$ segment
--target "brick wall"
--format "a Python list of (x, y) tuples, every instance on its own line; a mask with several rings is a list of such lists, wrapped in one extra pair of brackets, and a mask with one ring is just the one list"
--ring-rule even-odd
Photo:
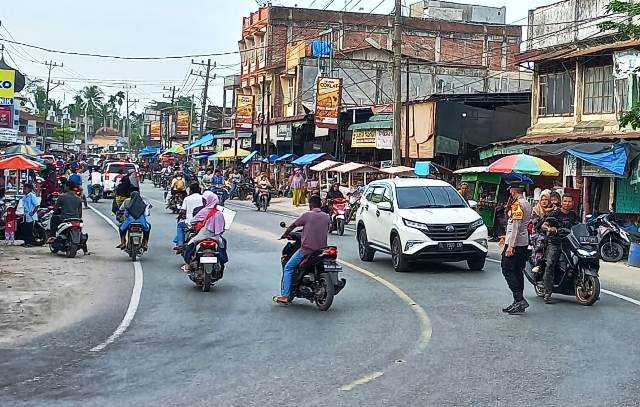
[(402, 38), (402, 53), (413, 57), (426, 59), (431, 61), (435, 61), (436, 37), (413, 35), (404, 34)]
[(451, 63), (469, 65), (482, 65), (483, 41), (477, 40), (458, 39), (452, 38), (441, 38), (441, 61)]

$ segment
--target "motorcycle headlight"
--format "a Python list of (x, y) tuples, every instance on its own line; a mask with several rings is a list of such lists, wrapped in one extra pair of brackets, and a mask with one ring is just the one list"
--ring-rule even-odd
[(484, 225), (484, 222), (482, 218), (479, 218), (479, 219), (470, 224), (469, 228), (472, 230), (474, 230)]
[(429, 230), (429, 228), (427, 224), (419, 222), (411, 221), (412, 220), (403, 219), (403, 221), (406, 226), (422, 230), (427, 231)]

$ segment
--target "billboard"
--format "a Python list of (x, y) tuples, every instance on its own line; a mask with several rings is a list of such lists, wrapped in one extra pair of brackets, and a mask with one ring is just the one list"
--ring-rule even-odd
[(15, 70), (0, 70), (0, 98), (13, 98), (14, 96), (15, 74)]
[(176, 128), (176, 134), (184, 136), (190, 134), (190, 121), (189, 112), (185, 111), (177, 111)]
[(321, 77), (317, 79), (315, 122), (317, 127), (334, 129), (337, 128), (341, 99), (342, 82), (341, 78), (335, 78)]
[(250, 95), (237, 95), (236, 104), (236, 116), (235, 125), (236, 129), (253, 130), (254, 110), (254, 96)]
[(0, 106), (0, 128), (13, 128), (13, 106)]
[(155, 140), (159, 141), (161, 138), (161, 122), (159, 121), (154, 121), (150, 122), (150, 135), (149, 139), (151, 140)]

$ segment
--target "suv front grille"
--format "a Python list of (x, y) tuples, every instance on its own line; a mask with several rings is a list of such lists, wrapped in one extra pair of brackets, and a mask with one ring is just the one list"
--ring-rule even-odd
[[(428, 225), (429, 229), (428, 231), (423, 231), (429, 238), (435, 241), (455, 241), (466, 240), (470, 236), (472, 232), (469, 227), (471, 225), (467, 223), (468, 224), (432, 224)], [(453, 231), (448, 231), (447, 228), (449, 227), (453, 227)]]

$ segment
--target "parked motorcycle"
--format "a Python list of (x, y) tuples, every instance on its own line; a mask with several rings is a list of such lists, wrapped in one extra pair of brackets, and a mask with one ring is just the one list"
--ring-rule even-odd
[(47, 241), (49, 236), (50, 222), (53, 215), (53, 208), (49, 207), (42, 207), (38, 209), (38, 219), (35, 223), (34, 221), (33, 234), (34, 239), (33, 244), (37, 246), (43, 246)]
[(81, 219), (69, 219), (60, 224), (57, 229), (55, 237), (53, 241), (49, 246), (51, 252), (55, 254), (60, 251), (65, 252), (67, 257), (72, 258), (76, 256), (77, 250), (81, 248), (86, 242), (88, 238), (88, 235), (82, 233), (82, 228), (83, 224)]
[[(313, 253), (300, 264), (294, 273), (289, 300), (291, 302), (296, 298), (304, 298), (315, 304), (320, 310), (325, 311), (331, 307), (334, 297), (346, 286), (346, 278), (337, 279), (342, 267), (337, 264), (337, 247), (329, 246)], [(282, 251), (281, 262), (283, 268), (300, 247), (301, 243), (301, 231), (296, 230), (289, 234), (287, 243)], [(279, 226), (286, 229), (286, 224), (282, 221)]]
[(270, 189), (268, 188), (259, 188), (256, 203), (255, 203), (258, 210), (258, 211), (262, 210), (262, 211), (266, 212), (269, 205)]
[(90, 192), (90, 196), (89, 196), (93, 203), (95, 203), (99, 202), (102, 193), (101, 192), (101, 185), (99, 184), (95, 184), (91, 186)]
[[(578, 224), (569, 229), (559, 229), (557, 233), (562, 240), (561, 245), (561, 252), (554, 275), (554, 293), (565, 295), (574, 295), (579, 303), (586, 306), (592, 305), (599, 299), (600, 291), (598, 249), (598, 240), (595, 229), (585, 224)], [(542, 273), (533, 273), (532, 269), (536, 263), (535, 253), (527, 261), (524, 273), (527, 279), (534, 287), (537, 296), (544, 297), (544, 287), (542, 281)]]
[(209, 292), (212, 284), (222, 279), (225, 267), (220, 260), (220, 254), (217, 241), (212, 239), (200, 241), (196, 246), (194, 259), (190, 263), (190, 268), (189, 277), (196, 285), (201, 287), (203, 292)]
[(343, 236), (345, 227), (346, 219), (346, 209), (348, 201), (343, 198), (337, 198), (329, 201), (330, 209), (330, 217), (331, 223), (329, 231), (330, 233), (335, 230), (337, 231), (339, 236)]
[(640, 242), (640, 234), (627, 231), (618, 224), (612, 214), (603, 214), (595, 218), (592, 218), (589, 223), (596, 226), (598, 231), (599, 245), (598, 251), (602, 260), (608, 262), (618, 262), (627, 256), (632, 242)]
[(360, 201), (362, 193), (360, 191), (349, 194), (348, 198), (349, 200), (349, 204), (347, 212), (346, 222), (347, 224), (355, 220), (357, 211), (360, 207)]

